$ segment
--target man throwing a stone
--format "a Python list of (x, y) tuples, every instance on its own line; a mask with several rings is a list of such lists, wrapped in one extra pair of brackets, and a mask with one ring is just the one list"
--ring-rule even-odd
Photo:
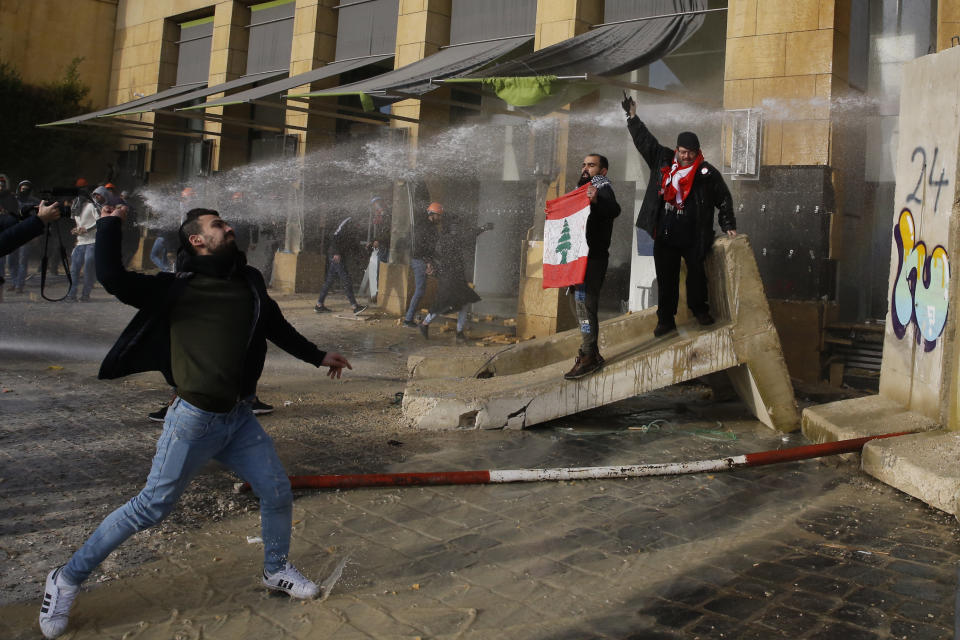
[(636, 115), (636, 105), (632, 97), (625, 97), (622, 105), (627, 114), (627, 126), (636, 147), (650, 168), (650, 180), (635, 224), (654, 238), (654, 260), (659, 292), (658, 321), (653, 335), (660, 337), (676, 330), (675, 319), (679, 297), (680, 262), (682, 257), (687, 267), (686, 287), (688, 307), (701, 325), (710, 325), (715, 322), (709, 311), (707, 283), (704, 261), (714, 242), (714, 209), (718, 210), (717, 216), (721, 229), (731, 238), (736, 236), (736, 223), (731, 195), (720, 173), (703, 158), (698, 137), (692, 132), (679, 133), (676, 150), (663, 146)]
[(121, 227), (126, 215), (126, 206), (105, 206), (97, 226), (96, 271), (105, 289), (123, 302), (140, 309), (103, 361), (98, 377), (110, 379), (145, 371), (160, 371), (178, 394), (169, 408), (146, 485), (138, 495), (108, 516), (66, 564), (49, 572), (39, 619), (44, 637), (54, 638), (66, 631), (70, 609), (82, 583), (107, 556), (131, 535), (157, 523), (169, 514), (194, 475), (213, 457), (249, 483), (259, 498), (265, 555), (262, 581), (266, 588), (285, 592), (295, 598), (314, 598), (320, 589), (288, 562), (292, 517), (292, 496), (288, 478), (270, 439), (252, 413), (251, 404), (264, 363), (267, 339), (291, 354), (315, 366), (327, 366), (330, 378), (339, 378), (344, 367), (353, 368), (341, 354), (322, 351), (291, 327), (266, 291), (261, 273), (248, 265), (237, 248), (233, 230), (213, 209), (190, 209), (178, 233), (187, 258), (178, 273), (142, 274), (126, 271), (121, 262)]

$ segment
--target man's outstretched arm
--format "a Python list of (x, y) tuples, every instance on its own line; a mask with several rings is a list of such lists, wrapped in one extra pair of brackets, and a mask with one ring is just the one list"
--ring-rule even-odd
[(166, 290), (165, 283), (157, 276), (147, 275), (129, 271), (123, 266), (121, 251), (122, 227), (127, 211), (124, 205), (115, 208), (105, 206), (97, 223), (97, 229), (95, 259), (97, 278), (107, 291), (118, 298), (122, 302), (138, 308), (142, 308), (152, 303), (156, 304), (161, 303)]

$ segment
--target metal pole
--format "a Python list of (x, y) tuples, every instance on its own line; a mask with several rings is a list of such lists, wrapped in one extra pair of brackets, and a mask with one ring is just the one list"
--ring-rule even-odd
[[(339, 489), (368, 487), (485, 484), (614, 478), (665, 476), (725, 471), (745, 467), (753, 467), (860, 451), (864, 444), (872, 440), (905, 435), (912, 432), (900, 432), (778, 450), (772, 450), (723, 458), (685, 462), (572, 468), (458, 471), (367, 474), (290, 476), (292, 489)], [(249, 483), (235, 485), (238, 491), (249, 491)]]

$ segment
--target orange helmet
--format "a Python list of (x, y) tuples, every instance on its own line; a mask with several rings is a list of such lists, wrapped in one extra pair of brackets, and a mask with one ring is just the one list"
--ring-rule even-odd
[(442, 205), (438, 202), (433, 202), (428, 206), (427, 211), (428, 215), (433, 214), (441, 215), (444, 213), (444, 209)]

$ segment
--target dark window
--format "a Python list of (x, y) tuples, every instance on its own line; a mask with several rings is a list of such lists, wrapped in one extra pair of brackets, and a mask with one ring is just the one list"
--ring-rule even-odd
[(336, 61), (372, 55), (394, 54), (396, 45), (396, 35), (399, 6), (399, 0), (363, 0), (357, 1), (343, 0), (339, 6), (338, 26), (336, 52)]
[(177, 85), (189, 84), (208, 81), (213, 28), (213, 17), (201, 20), (181, 24), (178, 54)]
[(291, 50), (293, 36), (294, 16), (296, 4), (294, 0), (278, 4), (273, 2), (252, 6), (250, 26), (246, 74), (250, 74), (288, 69), (290, 64)]
[(535, 33), (537, 0), (453, 0), (452, 5), (450, 44), (453, 45)]

